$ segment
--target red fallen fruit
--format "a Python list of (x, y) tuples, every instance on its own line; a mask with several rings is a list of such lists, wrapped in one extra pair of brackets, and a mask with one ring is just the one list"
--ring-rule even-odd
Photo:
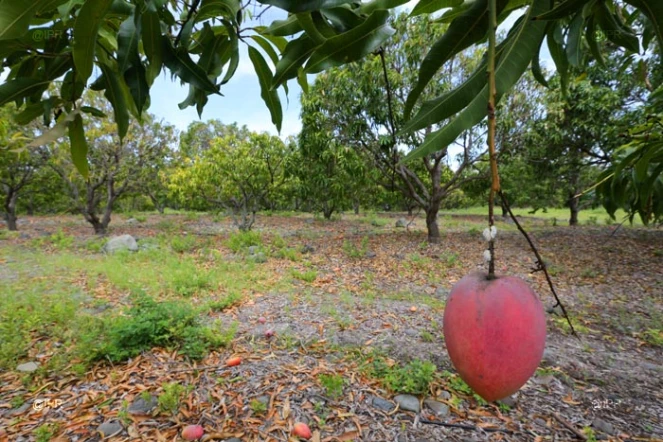
[(182, 432), (182, 436), (185, 440), (192, 441), (199, 440), (203, 436), (204, 432), (203, 427), (199, 425), (189, 425), (184, 428)]
[(268, 339), (272, 338), (275, 334), (275, 331), (271, 329), (269, 329), (265, 331), (265, 337)]
[(230, 367), (239, 365), (241, 362), (241, 357), (237, 356), (238, 357), (233, 357), (228, 359), (226, 362), (226, 366)]
[(262, 324), (266, 323), (266, 318), (264, 317), (259, 317), (258, 320), (259, 323)]
[(448, 296), (444, 314), (444, 337), (451, 360), (463, 380), (479, 395), (487, 401), (502, 399), (516, 393), (534, 373), (542, 358), (546, 337), (546, 320), (542, 304), (530, 287), (520, 278), (509, 276), (489, 280), (483, 272), (469, 274), (456, 283)]
[(310, 429), (307, 424), (300, 422), (294, 424), (292, 433), (300, 438), (308, 440), (312, 437), (312, 434)]

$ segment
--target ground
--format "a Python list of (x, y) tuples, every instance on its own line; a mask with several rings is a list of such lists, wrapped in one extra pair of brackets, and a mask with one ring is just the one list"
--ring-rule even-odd
[[(130, 234), (138, 240), (139, 252), (107, 255), (99, 251), (106, 239), (97, 239), (81, 219), (71, 216), (21, 218), (19, 235), (1, 231), (0, 250), (0, 441), (95, 441), (118, 431), (112, 440), (177, 440), (184, 425), (201, 424), (208, 440), (288, 441), (294, 422), (307, 422), (317, 441), (388, 441), (663, 440), (663, 230), (589, 224), (571, 229), (544, 218), (521, 217), (551, 270), (556, 289), (571, 314), (579, 338), (573, 337), (558, 311), (549, 311), (546, 350), (537, 374), (516, 394), (504, 402), (486, 404), (458, 378), (448, 358), (441, 329), (445, 300), (452, 285), (466, 273), (483, 267), (482, 216), (441, 214), (442, 241), (434, 246), (425, 243), (424, 220), (418, 217), (408, 228), (396, 228), (397, 214), (348, 215), (330, 222), (307, 215), (278, 214), (258, 216), (255, 235), (236, 235), (229, 218), (194, 214), (114, 216), (110, 236)], [(96, 324), (138, 324), (126, 318), (137, 293), (176, 303), (179, 313), (192, 306), (213, 345), (196, 359), (189, 359), (184, 345), (156, 347), (118, 362), (112, 346), (101, 361), (91, 357), (113, 333)], [(533, 287), (547, 308), (555, 304), (542, 273), (534, 271), (534, 256), (513, 223), (498, 222), (497, 272), (522, 277)], [(394, 407), (396, 394), (418, 389), (416, 398), (429, 403), (417, 413)], [(228, 367), (225, 361), (234, 356), (242, 357), (240, 365)]]

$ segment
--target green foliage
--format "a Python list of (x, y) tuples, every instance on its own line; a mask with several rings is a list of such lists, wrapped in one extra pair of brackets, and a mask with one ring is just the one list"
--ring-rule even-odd
[(302, 272), (298, 270), (292, 268), (291, 273), (292, 277), (296, 279), (310, 283), (312, 283), (317, 277), (317, 271), (313, 270), (309, 270)]
[(181, 399), (182, 399), (186, 391), (185, 387), (178, 383), (173, 382), (171, 383), (166, 383), (162, 385), (162, 393), (158, 397), (158, 406), (160, 411), (164, 413), (176, 414), (179, 408)]
[(428, 361), (421, 361), (416, 359), (401, 367), (393, 368), (386, 374), (384, 379), (387, 387), (396, 392), (415, 394), (424, 394), (428, 393), (431, 382), (433, 381), (436, 370), (436, 365)]
[(180, 253), (193, 252), (197, 247), (197, 241), (194, 235), (186, 235), (184, 236), (176, 236), (171, 239), (170, 245), (173, 251)]
[(361, 241), (359, 247), (353, 242), (346, 240), (345, 239), (343, 243), (342, 248), (346, 255), (351, 258), (361, 258), (365, 257), (368, 250), (368, 237), (364, 236)]
[(241, 231), (239, 232), (235, 232), (230, 234), (226, 242), (227, 247), (229, 247), (233, 252), (238, 253), (246, 249), (251, 246), (263, 246), (263, 241), (262, 236), (259, 232), (251, 231)]
[(211, 270), (202, 270), (198, 268), (195, 263), (187, 261), (182, 261), (181, 265), (171, 273), (169, 277), (171, 287), (174, 293), (181, 296), (188, 297), (197, 294), (214, 287), (214, 280)]
[(34, 436), (36, 442), (49, 442), (55, 435), (59, 429), (59, 424), (42, 424), (34, 430)]
[(337, 399), (341, 397), (343, 393), (343, 388), (345, 384), (345, 379), (341, 375), (335, 374), (322, 374), (318, 376), (318, 380), (325, 390), (327, 396), (332, 399)]
[(49, 246), (59, 250), (63, 250), (70, 249), (73, 245), (74, 241), (74, 237), (65, 233), (61, 229), (55, 233), (45, 237), (38, 238), (32, 239), (33, 246), (38, 247), (42, 247)]
[(249, 406), (254, 413), (260, 415), (266, 413), (267, 409), (267, 405), (266, 403), (256, 399), (253, 399), (249, 404)]
[(449, 388), (456, 392), (465, 394), (467, 395), (472, 394), (472, 390), (459, 376), (448, 371), (443, 371), (442, 376), (446, 381), (448, 388)]
[(228, 308), (237, 304), (242, 300), (242, 296), (237, 293), (231, 293), (219, 299), (211, 300), (206, 303), (206, 307), (210, 310), (214, 312), (222, 311)]
[(655, 329), (649, 329), (642, 332), (640, 336), (644, 341), (650, 345), (659, 347), (663, 347), (663, 330)]
[(199, 359), (205, 356), (215, 342), (210, 340), (210, 332), (199, 323), (198, 312), (187, 303), (170, 301), (158, 302), (145, 295), (133, 295), (133, 306), (128, 309), (125, 316), (105, 320), (97, 324), (97, 329), (82, 337), (82, 348), (81, 355), (90, 361), (107, 359), (114, 362), (124, 361), (154, 347), (177, 347), (182, 354), (193, 359)]

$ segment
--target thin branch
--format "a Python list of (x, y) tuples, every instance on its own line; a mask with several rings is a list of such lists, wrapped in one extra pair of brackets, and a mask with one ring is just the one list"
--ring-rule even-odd
[(475, 431), (496, 432), (510, 434), (514, 434), (514, 431), (498, 428), (483, 428), (472, 425), (463, 424), (449, 423), (438, 421), (433, 421), (425, 419), (420, 419), (419, 422), (425, 424), (435, 425), (440, 426), (451, 428), (455, 428)]
[(580, 339), (573, 326), (570, 318), (564, 306), (556, 292), (549, 274), (545, 263), (533, 242), (527, 233), (521, 225), (512, 211), (501, 189), (498, 193), (507, 211), (519, 230), (523, 235), (525, 237), (537, 259), (537, 266), (536, 271), (543, 271), (550, 289), (556, 301), (554, 308), (558, 306), (560, 307), (570, 327), (572, 333), (576, 338)]

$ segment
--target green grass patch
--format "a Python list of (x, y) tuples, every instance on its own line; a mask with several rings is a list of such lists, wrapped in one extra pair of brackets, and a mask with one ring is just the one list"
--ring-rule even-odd
[(231, 233), (226, 241), (226, 245), (234, 252), (237, 253), (251, 246), (263, 246), (263, 241), (262, 236), (259, 232), (253, 231), (241, 231)]
[(313, 270), (301, 271), (294, 269), (292, 269), (291, 272), (292, 277), (298, 280), (304, 281), (310, 283), (312, 283), (317, 277), (317, 271)]

